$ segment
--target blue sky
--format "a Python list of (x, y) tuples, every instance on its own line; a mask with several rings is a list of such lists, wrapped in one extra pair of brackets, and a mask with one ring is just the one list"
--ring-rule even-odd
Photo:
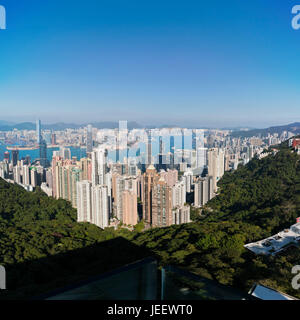
[(262, 127), (299, 121), (300, 85), (300, 31), (291, 29), (292, 7), (300, 2), (285, 0), (231, 0), (183, 1), (155, 0), (147, 1), (87, 0), (83, 1), (55, 0), (0, 0), (0, 4), (7, 8), (7, 30), (0, 30), (0, 120), (19, 121), (33, 121), (38, 117), (49, 123), (60, 121), (80, 123), (84, 122), (118, 120), (134, 120), (143, 124), (173, 124), (223, 127), (228, 126), (243, 126)]

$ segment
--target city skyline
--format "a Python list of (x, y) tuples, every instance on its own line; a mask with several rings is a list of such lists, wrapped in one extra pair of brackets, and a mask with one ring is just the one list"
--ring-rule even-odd
[[(77, 129), (95, 125), (95, 128), (101, 129), (105, 129), (118, 128), (121, 122), (126, 122), (128, 126), (128, 129), (150, 129), (173, 128), (199, 129), (210, 130), (241, 130), (260, 130), (274, 128), (286, 127), (290, 127), (294, 125), (298, 127), (300, 124), (300, 120), (295, 119), (291, 122), (281, 122), (279, 121), (272, 125), (271, 124), (263, 126), (250, 126), (238, 124), (230, 126), (223, 125), (215, 126), (189, 124), (182, 122), (177, 123), (173, 122), (170, 123), (164, 122), (154, 124), (141, 121), (142, 122), (138, 122), (134, 120), (118, 120), (114, 119), (103, 121), (94, 121), (94, 120), (85, 122), (79, 121), (69, 122), (67, 121), (65, 122), (61, 120), (56, 122), (54, 121), (48, 121), (42, 118), (43, 122), (42, 129), (45, 130), (62, 130), (64, 126), (67, 129), (72, 129), (73, 127)], [(19, 121), (9, 121), (0, 119), (0, 126), (6, 127), (1, 131), (10, 131), (13, 126), (26, 125), (26, 127), (24, 130), (35, 130), (34, 128), (30, 129), (27, 126), (31, 125), (35, 125), (36, 121), (40, 120), (40, 118), (31, 118), (26, 121), (23, 118)], [(60, 126), (60, 129), (54, 129), (50, 126)], [(102, 125), (102, 127), (98, 127), (98, 125)]]
[(2, 89), (1, 108), (5, 113), (5, 120), (17, 122), (40, 118), (46, 123), (62, 121), (69, 122), (111, 121), (115, 116), (142, 124), (161, 125), (168, 123), (187, 126), (226, 127), (246, 126), (259, 128), (298, 121), (297, 108), (299, 80), (297, 73), (300, 32), (295, 31), (291, 26), (293, 1), (270, 4), (256, 0), (249, 4), (233, 0), (225, 3), (218, 1), (212, 4), (202, 4), (191, 1), (183, 5), (178, 1), (146, 4), (135, 1), (129, 4), (118, 1), (112, 4), (91, 0), (85, 2), (84, 6), (69, 1), (42, 3), (34, 0), (25, 5), (14, 0), (2, 1), (7, 13), (7, 29), (0, 32), (0, 59), (2, 67), (0, 83)]

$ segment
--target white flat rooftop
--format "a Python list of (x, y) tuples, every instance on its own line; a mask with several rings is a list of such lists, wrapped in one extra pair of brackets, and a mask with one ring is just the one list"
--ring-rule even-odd
[(292, 231), (291, 229), (298, 231), (300, 226), (300, 223), (294, 225), (289, 229), (284, 230), (286, 231), (282, 231), (275, 235), (265, 239), (252, 243), (250, 243), (243, 246), (256, 254), (265, 254), (263, 255), (275, 254), (282, 250), (284, 248), (291, 244), (300, 244), (300, 233)]

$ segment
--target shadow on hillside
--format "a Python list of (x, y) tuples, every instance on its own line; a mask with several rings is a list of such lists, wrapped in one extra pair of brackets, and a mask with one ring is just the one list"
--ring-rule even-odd
[(7, 280), (7, 290), (0, 291), (0, 299), (30, 299), (69, 285), (73, 285), (112, 270), (148, 257), (153, 256), (152, 252), (143, 247), (140, 247), (121, 237), (120, 237), (85, 247), (43, 258), (10, 265), (6, 266)]

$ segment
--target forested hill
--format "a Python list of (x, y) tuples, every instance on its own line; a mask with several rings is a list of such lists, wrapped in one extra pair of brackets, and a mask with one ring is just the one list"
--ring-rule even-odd
[(7, 291), (0, 290), (0, 298), (28, 298), (86, 278), (92, 275), (99, 274), (135, 261), (149, 255), (145, 250), (131, 244), (120, 236), (122, 232), (118, 233), (111, 229), (102, 230), (94, 225), (76, 222), (76, 210), (72, 208), (70, 203), (62, 199), (58, 200), (49, 197), (38, 189), (34, 192), (28, 192), (18, 185), (10, 184), (0, 178), (0, 264), (5, 266), (7, 273)]
[(226, 173), (220, 183), (219, 195), (208, 203), (202, 216), (198, 218), (196, 222), (182, 226), (175, 226), (163, 229), (155, 229), (140, 235), (133, 236), (136, 244), (143, 245), (157, 253), (163, 262), (176, 264), (189, 269), (198, 274), (225, 284), (246, 290), (250, 289), (254, 282), (259, 282), (300, 298), (299, 292), (291, 288), (291, 281), (293, 277), (291, 270), (295, 264), (299, 264), (300, 250), (296, 248), (289, 249), (284, 253), (275, 257), (261, 256), (256, 256), (244, 248), (244, 244), (262, 239), (291, 226), (296, 222), (296, 217), (300, 216), (300, 157), (284, 144), (277, 147), (280, 151), (261, 160), (255, 158), (245, 166), (240, 166), (237, 171)]
[(288, 227), (296, 221), (296, 217), (300, 215), (300, 157), (284, 145), (280, 146), (280, 150), (277, 154), (269, 156), (260, 160), (255, 158), (245, 166), (241, 166), (237, 171), (230, 173), (226, 173), (219, 184), (219, 195), (212, 200), (208, 205), (215, 212), (208, 218), (212, 221), (226, 220), (247, 222), (262, 228), (266, 234), (274, 233), (283, 228)]
[(0, 179), (0, 264), (4, 264), (8, 271), (8, 286), (15, 290), (14, 296), (27, 297), (73, 282), (93, 274), (98, 274), (150, 254), (156, 256), (161, 265), (170, 264), (185, 268), (199, 275), (216, 281), (220, 283), (248, 291), (254, 282), (260, 282), (300, 298), (299, 292), (292, 289), (290, 284), (292, 279), (291, 269), (295, 264), (299, 264), (300, 250), (293, 248), (282, 255), (273, 257), (256, 256), (244, 248), (244, 244), (259, 240), (295, 223), (296, 217), (300, 216), (300, 157), (294, 153), (284, 143), (276, 155), (271, 155), (261, 160), (254, 159), (247, 165), (233, 172), (226, 173), (220, 183), (219, 195), (208, 203), (202, 215), (197, 217), (194, 213), (195, 222), (188, 224), (158, 229), (152, 229), (145, 232), (122, 230), (115, 231), (111, 229), (102, 230), (90, 224), (75, 222), (76, 212), (67, 201), (49, 198), (39, 190), (30, 194), (18, 186), (9, 184)]

